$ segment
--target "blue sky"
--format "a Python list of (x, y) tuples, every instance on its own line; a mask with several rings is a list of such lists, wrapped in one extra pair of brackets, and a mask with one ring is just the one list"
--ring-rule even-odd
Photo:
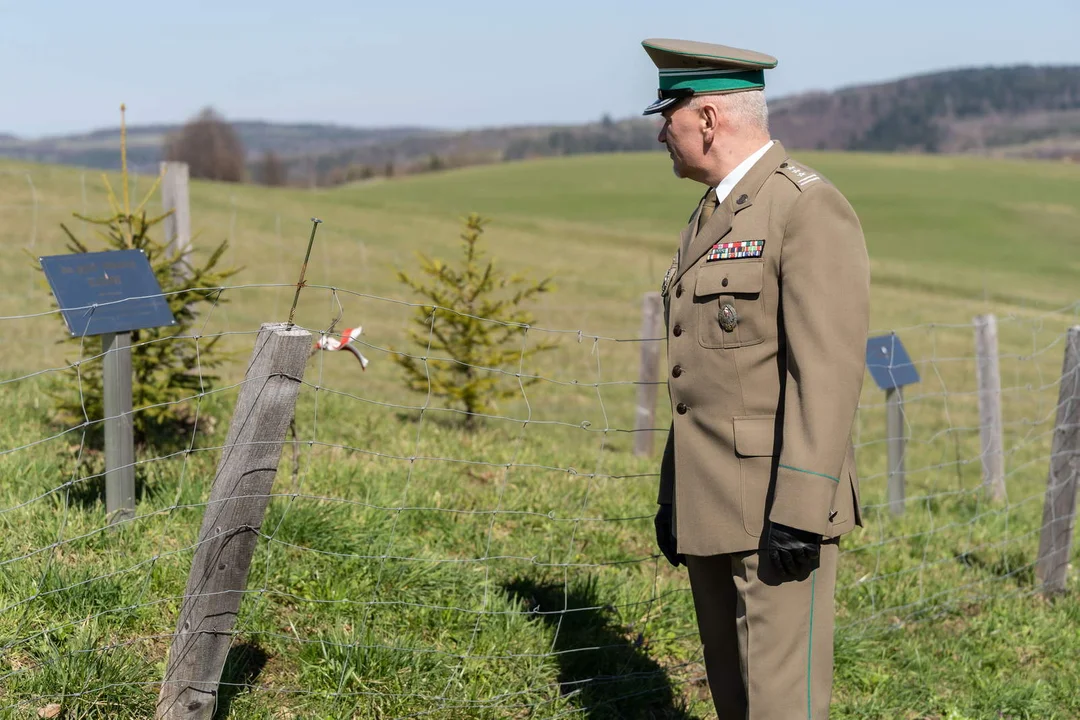
[(984, 0), (907, 0), (902, 3), (848, 0), (689, 3), (676, 1), (550, 0), (526, 3), (509, 0), (399, 1), (191, 0), (170, 3), (147, 1), (0, 0), (0, 132), (34, 137), (117, 125), (119, 102), (127, 102), (129, 123), (179, 122), (210, 104), (230, 119), (327, 122), (358, 126), (414, 125), (460, 128), (527, 123), (568, 123), (638, 114), (655, 94), (656, 72), (639, 44), (646, 37), (682, 37), (759, 50), (777, 56), (780, 65), (766, 76), (770, 97), (814, 89), (828, 89), (945, 68), (1022, 63), (1080, 64), (1080, 0)]

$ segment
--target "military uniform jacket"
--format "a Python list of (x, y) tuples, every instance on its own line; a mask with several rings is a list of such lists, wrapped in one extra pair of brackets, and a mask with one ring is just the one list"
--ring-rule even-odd
[(667, 331), (668, 385), (673, 417), (661, 465), (658, 502), (673, 503), (678, 553), (706, 555), (757, 549), (767, 520), (834, 538), (862, 524), (851, 434), (863, 380), (869, 317), (869, 263), (861, 226), (851, 206), (835, 187), (812, 170), (790, 160), (779, 141), (773, 144), (694, 235), (701, 206), (690, 219), (662, 287)]

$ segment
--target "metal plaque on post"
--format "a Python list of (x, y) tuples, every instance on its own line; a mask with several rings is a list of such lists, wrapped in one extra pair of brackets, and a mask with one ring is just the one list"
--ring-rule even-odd
[(38, 258), (72, 336), (90, 336), (172, 325), (176, 322), (145, 254), (140, 250), (120, 250), (89, 253), (78, 253)]
[(888, 464), (888, 500), (891, 512), (896, 515), (903, 514), (905, 493), (905, 476), (906, 426), (903, 404), (902, 387), (920, 382), (919, 375), (900, 339), (894, 332), (887, 335), (868, 338), (866, 350), (866, 362), (867, 368), (878, 387), (886, 392), (886, 424)]
[(896, 334), (868, 338), (866, 353), (866, 361), (868, 370), (880, 389), (888, 390), (919, 382), (920, 377), (905, 348)]
[(71, 335), (75, 337), (102, 336), (106, 472), (106, 508), (110, 524), (135, 516), (134, 470), (134, 445), (132, 415), (132, 368), (130, 344), (130, 331), (174, 325), (176, 321), (143, 250), (133, 249), (41, 257), (40, 262)]

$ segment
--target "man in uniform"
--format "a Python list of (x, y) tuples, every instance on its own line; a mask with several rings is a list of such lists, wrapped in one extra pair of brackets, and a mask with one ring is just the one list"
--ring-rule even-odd
[(662, 113), (665, 122), (657, 139), (669, 149), (675, 174), (708, 188), (688, 222), (662, 286), (669, 360), (668, 383), (673, 417), (660, 469), (656, 541), (670, 563), (688, 568), (711, 693), (720, 719), (783, 720), (828, 718), (833, 672), (834, 592), (840, 536), (862, 523), (851, 433), (863, 381), (869, 310), (869, 262), (859, 220), (840, 191), (815, 171), (792, 160), (779, 142), (770, 140), (764, 94), (764, 71), (777, 65), (776, 59), (760, 53), (701, 42), (649, 39), (642, 44), (659, 71), (659, 96), (644, 114)]

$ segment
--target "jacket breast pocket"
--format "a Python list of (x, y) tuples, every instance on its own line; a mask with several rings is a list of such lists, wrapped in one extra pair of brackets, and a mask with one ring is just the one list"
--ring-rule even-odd
[(699, 344), (707, 348), (737, 348), (761, 343), (768, 334), (767, 320), (763, 298), (764, 260), (709, 262), (698, 270), (694, 293)]

